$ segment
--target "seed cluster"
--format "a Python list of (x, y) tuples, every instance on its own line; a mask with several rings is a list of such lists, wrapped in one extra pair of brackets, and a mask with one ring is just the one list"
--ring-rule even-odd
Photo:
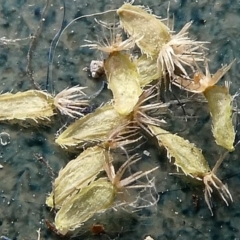
[[(151, 116), (151, 112), (157, 110), (162, 114), (167, 108), (167, 103), (153, 102), (155, 89), (154, 80), (161, 84), (162, 78), (170, 89), (172, 84), (186, 91), (203, 94), (207, 100), (212, 118), (214, 136), (217, 144), (225, 148), (229, 151), (233, 151), (235, 134), (231, 119), (232, 111), (232, 98), (229, 92), (228, 86), (219, 86), (215, 85), (230, 68), (232, 64), (224, 66), (213, 75), (209, 73), (208, 64), (203, 54), (205, 42), (200, 42), (190, 39), (187, 32), (192, 23), (187, 23), (179, 33), (175, 34), (160, 20), (145, 8), (127, 3), (117, 10), (120, 20), (121, 29), (114, 29), (110, 40), (95, 43), (88, 40), (84, 46), (101, 51), (108, 55), (101, 65), (105, 73), (108, 83), (108, 87), (112, 92), (114, 100), (99, 108), (93, 113), (89, 114), (78, 120), (67, 128), (55, 141), (64, 148), (77, 148), (98, 142), (94, 149), (103, 147), (109, 151), (140, 140), (136, 136), (141, 128), (147, 133), (157, 138), (159, 145), (166, 148), (169, 156), (175, 159), (174, 164), (186, 174), (204, 183), (205, 187), (205, 200), (212, 214), (211, 195), (214, 187), (228, 206), (228, 200), (232, 201), (232, 197), (228, 189), (215, 174), (224, 157), (219, 158), (212, 172), (200, 149), (188, 141), (161, 128), (161, 119)], [(84, 181), (87, 186), (78, 185), (77, 189), (81, 189), (79, 197), (72, 193), (61, 206), (69, 206), (68, 211), (63, 213), (61, 209), (56, 216), (55, 223), (57, 230), (64, 235), (68, 230), (74, 229), (89, 218), (84, 218), (77, 214), (73, 214), (72, 210), (75, 205), (69, 205), (73, 198), (80, 201), (84, 192), (93, 188), (99, 179), (89, 183), (92, 179), (85, 176)], [(105, 152), (105, 159), (99, 161), (105, 162), (109, 168), (103, 166), (114, 187), (114, 191), (110, 186), (107, 191), (116, 193), (122, 187), (128, 185), (132, 181), (117, 179), (115, 174), (111, 178), (109, 173), (114, 170), (114, 159), (107, 157)], [(96, 212), (103, 211), (112, 206), (114, 197), (106, 203), (106, 199), (102, 199), (96, 202), (100, 210), (93, 210)], [(63, 219), (71, 219), (69, 211), (74, 217), (78, 216), (78, 223), (70, 224), (59, 220), (59, 215)], [(205, 62), (205, 75), (196, 62)], [(83, 161), (81, 155), (86, 152), (95, 151), (88, 147), (80, 156), (79, 160), (76, 159), (72, 161)], [(148, 173), (139, 173), (128, 177), (134, 179)], [(132, 50), (135, 46), (140, 50), (140, 54), (134, 55)], [(126, 31), (129, 38), (123, 39), (122, 28)], [(96, 165), (94, 179), (101, 170)], [(54, 188), (59, 187), (56, 179)], [(58, 179), (64, 179), (60, 173)], [(69, 171), (68, 164), (64, 170)], [(84, 203), (77, 202), (79, 207)], [(53, 192), (50, 196), (57, 195)], [(93, 156), (92, 162), (96, 161)], [(188, 77), (193, 74), (193, 78)], [(86, 203), (85, 208), (89, 207)], [(63, 192), (67, 191), (62, 188)]]

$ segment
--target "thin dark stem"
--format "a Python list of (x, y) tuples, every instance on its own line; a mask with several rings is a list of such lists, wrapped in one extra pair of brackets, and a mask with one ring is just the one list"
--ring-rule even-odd
[(54, 37), (52, 41), (49, 49), (48, 58), (48, 66), (47, 70), (46, 85), (46, 90), (49, 91), (49, 85), (51, 84), (50, 92), (53, 94), (54, 86), (53, 87), (52, 74), (52, 69), (53, 59), (56, 47), (62, 32), (64, 28), (65, 16), (66, 10), (65, 4), (65, 0), (62, 0), (63, 10), (63, 15), (61, 25), (59, 30)]
[(32, 83), (36, 89), (41, 90), (41, 89), (38, 83), (36, 83), (33, 77), (33, 72), (31, 69), (31, 62), (33, 50), (35, 49), (37, 42), (41, 33), (42, 28), (47, 11), (49, 4), (49, 0), (46, 0), (46, 2), (42, 12), (41, 19), (38, 27), (35, 34), (32, 38), (30, 43), (27, 55), (27, 61), (26, 72), (28, 76), (29, 76)]

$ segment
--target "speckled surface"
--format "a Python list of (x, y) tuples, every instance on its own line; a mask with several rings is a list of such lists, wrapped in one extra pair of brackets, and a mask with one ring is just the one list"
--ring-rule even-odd
[[(176, 172), (176, 168), (166, 159), (164, 151), (159, 151), (150, 140), (140, 151), (146, 149), (151, 153), (151, 157), (144, 157), (143, 161), (136, 168), (147, 169), (157, 165), (161, 166), (154, 174), (156, 181), (156, 188), (160, 195), (160, 199), (156, 207), (132, 213), (121, 210), (110, 210), (90, 221), (89, 225), (95, 222), (99, 222), (105, 226), (107, 235), (93, 236), (89, 231), (88, 225), (83, 226), (78, 234), (77, 239), (108, 239), (113, 238), (126, 240), (143, 239), (147, 235), (151, 235), (155, 239), (163, 240), (168, 239), (240, 239), (240, 192), (239, 147), (228, 156), (218, 171), (218, 175), (228, 186), (233, 197), (234, 201), (228, 208), (217, 194), (213, 194), (214, 214), (212, 218), (203, 198), (203, 188), (189, 178), (176, 175), (168, 175)], [(11, 139), (9, 144), (5, 146), (0, 145), (0, 163), (3, 167), (0, 171), (0, 236), (5, 236), (11, 239), (37, 239), (37, 230), (41, 227), (41, 239), (61, 239), (45, 227), (45, 219), (53, 220), (53, 214), (49, 212), (44, 203), (47, 194), (51, 189), (51, 178), (46, 166), (37, 160), (35, 154), (41, 154), (56, 172), (75, 156), (67, 153), (54, 143), (56, 131), (67, 121), (62, 117), (56, 117), (50, 128), (23, 128), (17, 125), (0, 124), (0, 132), (7, 132)], [(215, 72), (222, 64), (227, 64), (236, 57), (236, 61), (223, 80), (232, 80), (231, 91), (233, 95), (240, 87), (239, 79), (240, 31), (240, 1), (192, 0), (170, 1), (170, 16), (175, 15), (175, 30), (179, 31), (186, 22), (192, 20), (193, 24), (190, 30), (190, 35), (200, 41), (209, 41), (209, 55), (211, 72)], [(102, 33), (92, 17), (74, 23), (63, 33), (55, 52), (51, 74), (55, 92), (57, 93), (67, 87), (78, 84), (89, 87), (88, 94), (92, 94), (102, 86), (98, 80), (91, 79), (82, 69), (88, 65), (92, 59), (102, 59), (101, 54), (79, 46), (84, 44), (84, 39), (97, 40), (97, 34), (100, 38)], [(44, 6), (46, 1), (24, 0), (0, 0), (0, 39), (4, 37), (13, 39), (26, 38), (36, 33)], [(170, 123), (170, 128), (176, 132), (186, 129), (179, 134), (200, 146), (210, 165), (213, 166), (220, 154), (220, 148), (215, 145), (211, 132), (211, 122), (206, 108), (201, 104), (191, 104), (186, 106), (186, 113), (198, 116), (187, 123), (181, 118), (182, 112), (178, 108)], [(34, 88), (31, 80), (26, 73), (27, 56), (30, 38), (10, 44), (0, 43), (0, 92), (12, 91), (16, 92)], [(35, 81), (45, 90), (46, 84), (48, 53), (51, 41), (61, 25), (63, 13), (62, 1), (49, 1), (41, 32), (32, 53), (31, 67)], [(75, 18), (85, 14), (100, 12), (121, 6), (122, 2), (117, 0), (109, 1), (92, 1), (68, 0), (66, 6), (65, 25)], [(144, 4), (149, 6), (157, 16), (167, 17), (168, 1), (162, 1), (158, 4), (154, 1), (135, 1), (135, 4)], [(99, 104), (110, 99), (111, 93), (106, 89), (94, 100), (93, 104)], [(108, 21), (114, 21), (114, 14), (107, 14), (97, 19)], [(197, 195), (198, 201), (197, 209), (193, 203)]]

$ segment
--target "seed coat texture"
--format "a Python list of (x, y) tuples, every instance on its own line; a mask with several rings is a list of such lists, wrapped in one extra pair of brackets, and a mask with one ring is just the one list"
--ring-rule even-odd
[(104, 67), (105, 71), (108, 81), (108, 88), (112, 90), (114, 101), (114, 107), (117, 112), (121, 115), (127, 115), (132, 111), (138, 100), (142, 92), (140, 85), (140, 77), (137, 71), (136, 67), (130, 60), (128, 55), (119, 52), (115, 52), (110, 54), (108, 58), (104, 62)]
[(200, 180), (208, 173), (211, 171), (208, 164), (203, 155), (201, 150), (192, 143), (175, 134), (171, 134), (171, 133), (158, 127), (152, 125), (148, 125), (151, 132), (155, 135), (158, 140), (160, 146), (163, 145), (167, 150), (169, 157), (174, 157), (175, 161), (174, 163), (177, 167), (182, 169), (185, 174), (197, 179)]
[(124, 3), (117, 11), (118, 16), (119, 14), (120, 20), (120, 24), (129, 35), (136, 41), (136, 45), (141, 49), (141, 51), (149, 56), (157, 56), (159, 53), (163, 45), (170, 40), (170, 29), (153, 15), (148, 12), (142, 7), (138, 6), (134, 6), (129, 3)]
[(47, 123), (54, 114), (55, 107), (53, 104), (54, 100), (51, 95), (42, 91), (34, 90), (30, 90), (23, 92), (19, 92), (15, 94), (11, 93), (5, 93), (0, 95), (0, 102), (1, 106), (0, 113), (0, 121), (15, 121), (32, 120), (37, 123), (39, 121), (44, 124), (44, 121), (40, 121), (45, 119)]
[(140, 77), (140, 83), (141, 87), (143, 87), (150, 83), (154, 80), (156, 79), (160, 79), (162, 75), (162, 71), (158, 68), (157, 59), (156, 57), (152, 58), (153, 57), (149, 57), (145, 54), (144, 54), (139, 58), (134, 60), (134, 64), (136, 65), (138, 73), (139, 73)]
[(46, 203), (49, 207), (58, 209), (62, 206), (64, 202), (68, 200), (70, 196), (80, 190), (94, 180), (97, 176), (102, 170), (106, 160), (105, 157), (105, 152), (106, 150), (102, 147), (98, 146), (94, 146), (86, 149), (75, 159), (70, 161), (64, 168), (60, 170), (58, 177), (55, 180), (53, 184), (53, 190), (47, 198)]
[(79, 227), (96, 213), (105, 211), (112, 206), (117, 191), (113, 184), (105, 179), (101, 178), (95, 181), (94, 181), (84, 188), (79, 192), (71, 196), (71, 197), (62, 207), (58, 212), (55, 218), (55, 225), (57, 229), (61, 234), (65, 235), (68, 231), (72, 231)]
[(106, 142), (108, 133), (118, 126), (127, 122), (127, 118), (120, 115), (118, 113), (114, 108), (112, 104), (106, 104), (103, 106), (98, 108), (95, 112), (88, 114), (67, 127), (67, 129), (61, 133), (55, 141), (56, 143), (65, 148), (70, 147), (74, 147), (74, 148), (83, 146), (87, 142)]
[(234, 127), (232, 121), (232, 111), (233, 113), (232, 104), (232, 97), (229, 93), (229, 91), (228, 87), (224, 86), (219, 86), (215, 85), (206, 89), (204, 92), (204, 96), (206, 97), (211, 115), (212, 119), (212, 129), (213, 135), (217, 144), (225, 148), (229, 151), (234, 151), (234, 146), (233, 146), (235, 138), (235, 132)]

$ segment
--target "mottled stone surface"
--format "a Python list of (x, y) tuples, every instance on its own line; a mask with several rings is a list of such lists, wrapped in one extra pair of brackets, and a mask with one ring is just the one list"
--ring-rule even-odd
[[(78, 234), (79, 239), (110, 239), (106, 236), (93, 236), (88, 228), (94, 223), (102, 223), (109, 237), (126, 240), (144, 239), (148, 234), (155, 239), (163, 240), (168, 239), (238, 239), (240, 235), (239, 231), (240, 215), (240, 203), (239, 146), (234, 153), (229, 154), (218, 171), (218, 175), (228, 186), (233, 197), (234, 201), (228, 208), (217, 194), (213, 194), (213, 206), (214, 216), (212, 217), (204, 201), (202, 185), (182, 175), (168, 175), (177, 172), (175, 167), (167, 159), (164, 150), (159, 151), (153, 141), (149, 141), (139, 150), (140, 154), (146, 149), (150, 152), (150, 156), (144, 156), (142, 161), (134, 167), (136, 171), (140, 169), (145, 170), (157, 165), (161, 166), (154, 174), (156, 181), (156, 188), (161, 196), (156, 208), (146, 208), (134, 213), (129, 213), (120, 209), (118, 211), (110, 210), (83, 226)], [(37, 230), (41, 228), (41, 239), (61, 239), (46, 228), (45, 219), (52, 221), (54, 214), (45, 207), (46, 194), (51, 191), (51, 176), (45, 165), (36, 159), (35, 154), (43, 155), (55, 172), (76, 156), (67, 153), (54, 143), (55, 135), (60, 127), (66, 123), (67, 119), (58, 116), (49, 128), (23, 128), (18, 125), (11, 125), (0, 123), (0, 132), (7, 132), (11, 137), (10, 143), (4, 146), (0, 144), (0, 163), (3, 167), (0, 171), (0, 234), (11, 239), (37, 239)], [(220, 0), (188, 0), (171, 1), (169, 14), (175, 18), (174, 28), (177, 32), (189, 21), (193, 21), (189, 36), (200, 41), (209, 41), (209, 65), (211, 72), (215, 72), (223, 64), (229, 64), (234, 58), (238, 59), (223, 79), (233, 81), (230, 90), (233, 95), (240, 87), (239, 79), (240, 33), (240, 1)], [(93, 40), (104, 38), (105, 34), (95, 21), (93, 16), (74, 23), (63, 33), (56, 48), (52, 48), (54, 55), (50, 78), (54, 92), (58, 93), (66, 87), (78, 84), (89, 87), (87, 91), (90, 96), (100, 88), (102, 83), (96, 79), (89, 78), (87, 73), (81, 69), (89, 66), (91, 60), (103, 59), (101, 53), (79, 47), (84, 43), (84, 39)], [(214, 143), (211, 131), (211, 121), (205, 104), (194, 103), (185, 105), (185, 110), (188, 115), (197, 116), (185, 122), (181, 108), (174, 108), (174, 115), (169, 122), (169, 129), (188, 139), (202, 149), (211, 168), (222, 153), (221, 149)], [(36, 34), (44, 5), (46, 1), (26, 0), (0, 0), (0, 38), (5, 37), (9, 39), (25, 38)], [(32, 81), (26, 73), (27, 57), (30, 39), (12, 42), (0, 41), (0, 92), (16, 91), (22, 91), (35, 88)], [(40, 35), (34, 45), (30, 65), (34, 80), (40, 85), (42, 89), (46, 89), (48, 54), (51, 42), (61, 25), (63, 14), (63, 1), (49, 1)], [(66, 6), (65, 25), (75, 18), (85, 14), (90, 14), (116, 8), (123, 3), (118, 0), (103, 1), (95, 0), (70, 0), (65, 2)], [(168, 0), (159, 1), (151, 0), (145, 1), (135, 1), (135, 4), (144, 4), (149, 6), (155, 14), (167, 18)], [(111, 99), (111, 94), (107, 88), (93, 101), (93, 107)], [(100, 20), (112, 22), (117, 20), (112, 13), (96, 18)], [(186, 93), (182, 93), (182, 97), (186, 97)], [(220, 85), (225, 81), (221, 80)]]

